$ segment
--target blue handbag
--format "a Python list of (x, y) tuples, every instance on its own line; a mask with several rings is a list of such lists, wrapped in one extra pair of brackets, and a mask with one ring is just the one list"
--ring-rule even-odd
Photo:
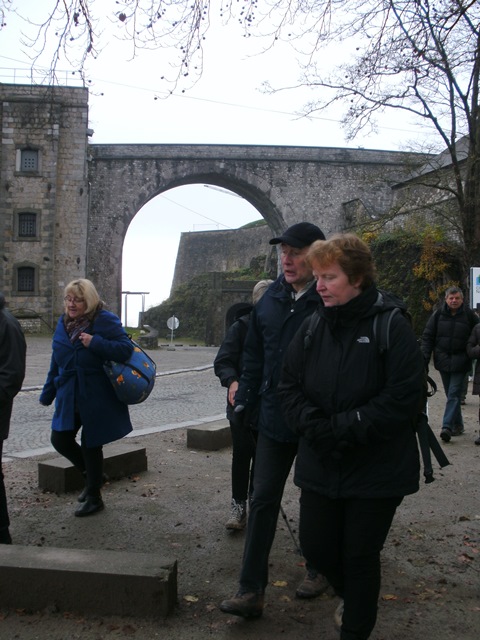
[(103, 365), (104, 370), (112, 385), (118, 399), (125, 404), (137, 404), (143, 402), (150, 394), (154, 386), (156, 377), (156, 364), (143, 350), (134, 340), (131, 340), (134, 348), (132, 354), (126, 362), (120, 363), (113, 361), (106, 361)]

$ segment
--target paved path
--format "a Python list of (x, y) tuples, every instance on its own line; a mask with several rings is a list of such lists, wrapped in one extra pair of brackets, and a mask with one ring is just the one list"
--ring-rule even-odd
[[(213, 360), (217, 352), (217, 347), (191, 347), (175, 346), (174, 350), (164, 346), (148, 353), (157, 362), (157, 381), (151, 395), (144, 403), (130, 407), (135, 436), (224, 419), (226, 394), (213, 372)], [(53, 407), (42, 407), (38, 400), (49, 366), (51, 354), (51, 338), (27, 336), (27, 372), (22, 390), (15, 399), (9, 438), (4, 443), (4, 457), (27, 457), (53, 451), (50, 442), (50, 429)]]

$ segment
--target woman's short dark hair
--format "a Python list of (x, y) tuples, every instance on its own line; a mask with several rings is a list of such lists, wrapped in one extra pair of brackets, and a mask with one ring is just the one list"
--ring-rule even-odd
[(335, 234), (328, 239), (315, 241), (310, 247), (306, 255), (306, 261), (310, 267), (317, 266), (327, 266), (337, 262), (348, 278), (351, 285), (360, 280), (362, 290), (374, 283), (376, 275), (376, 269), (370, 249), (366, 243), (353, 233), (346, 233), (344, 234)]

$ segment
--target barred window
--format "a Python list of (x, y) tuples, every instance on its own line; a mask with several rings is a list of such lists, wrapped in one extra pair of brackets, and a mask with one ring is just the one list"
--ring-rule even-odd
[(32, 267), (19, 267), (17, 271), (17, 292), (35, 292), (35, 269)]
[(21, 151), (20, 171), (25, 172), (29, 172), (38, 171), (38, 157), (39, 153), (38, 150), (25, 149)]
[(28, 212), (29, 213), (20, 213), (18, 216), (18, 236), (21, 238), (33, 238), (37, 236), (37, 214)]

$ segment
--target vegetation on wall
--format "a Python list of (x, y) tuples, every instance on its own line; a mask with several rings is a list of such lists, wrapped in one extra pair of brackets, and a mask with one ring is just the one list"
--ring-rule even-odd
[(421, 335), (426, 322), (434, 307), (440, 302), (447, 287), (460, 282), (461, 274), (459, 247), (446, 239), (442, 230), (437, 227), (427, 226), (420, 230), (414, 227), (375, 234), (364, 232), (363, 237), (370, 245), (377, 267), (377, 283), (379, 287), (395, 293), (407, 303), (417, 335)]
[[(178, 286), (171, 296), (161, 304), (146, 311), (143, 322), (158, 330), (160, 339), (171, 337), (166, 323), (169, 317), (174, 315), (178, 318), (180, 323), (178, 328), (175, 332), (176, 337), (186, 337), (204, 343), (206, 332), (205, 323), (211, 308), (212, 300), (211, 274), (203, 274), (192, 278), (191, 282)], [(249, 267), (222, 274), (225, 280), (257, 280), (273, 277), (263, 270), (265, 266), (265, 256), (260, 256), (252, 260)]]
[(167, 326), (167, 320), (172, 316), (176, 316), (179, 320), (179, 326), (175, 333), (175, 337), (182, 336), (203, 342), (205, 338), (205, 321), (211, 301), (211, 285), (210, 274), (204, 274), (195, 277), (187, 284), (180, 285), (170, 297), (160, 305), (151, 308), (145, 312), (144, 323), (149, 325), (158, 330), (160, 341), (164, 338), (170, 339), (170, 331)]
[[(459, 247), (447, 239), (442, 229), (434, 226), (416, 227), (412, 225), (407, 228), (398, 228), (392, 231), (363, 231), (361, 235), (371, 248), (377, 267), (377, 285), (395, 294), (406, 302), (413, 321), (415, 332), (420, 335), (433, 308), (442, 300), (446, 288), (461, 282), (461, 260)], [(184, 337), (203, 343), (206, 335), (206, 320), (211, 310), (212, 300), (212, 274), (204, 274), (195, 277), (188, 283), (178, 287), (169, 299), (145, 313), (145, 323), (158, 330), (160, 339), (169, 339), (170, 331), (167, 327), (167, 319), (174, 315), (181, 321), (179, 327), (175, 332), (175, 338)], [(226, 280), (257, 280), (276, 276), (263, 271), (266, 257), (260, 256), (251, 262), (250, 267), (221, 274)]]

